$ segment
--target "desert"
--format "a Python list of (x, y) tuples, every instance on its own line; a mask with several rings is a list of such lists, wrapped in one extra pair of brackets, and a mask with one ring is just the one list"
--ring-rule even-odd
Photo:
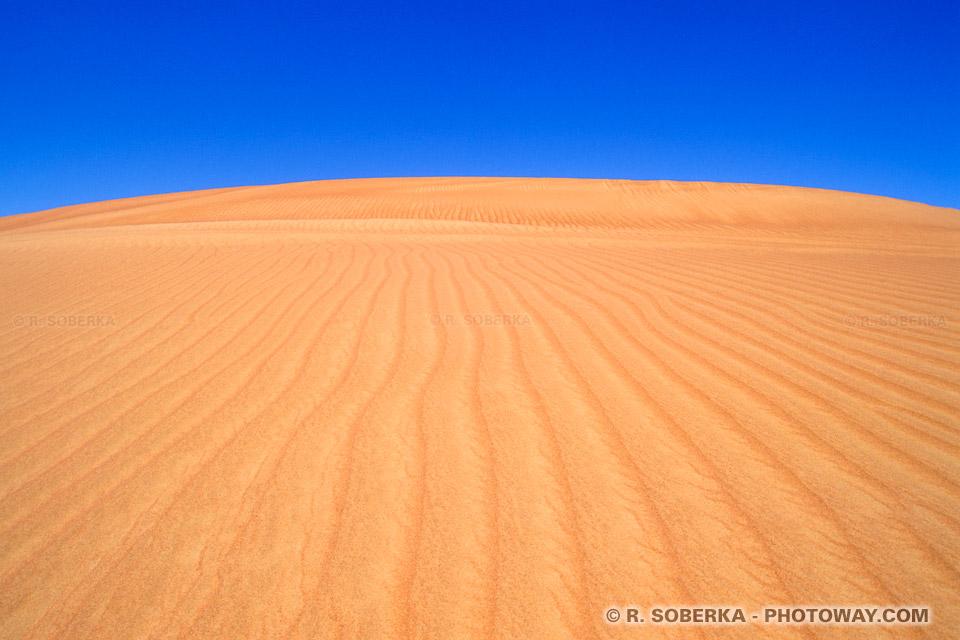
[[(0, 219), (0, 638), (623, 638), (638, 637), (955, 638), (960, 631), (960, 211), (883, 197), (808, 188), (730, 183), (527, 178), (388, 178), (326, 181), (196, 191), (84, 204)], [(762, 610), (768, 606), (929, 607), (925, 624), (818, 625), (764, 624)], [(627, 625), (627, 609), (742, 607), (745, 623)]]

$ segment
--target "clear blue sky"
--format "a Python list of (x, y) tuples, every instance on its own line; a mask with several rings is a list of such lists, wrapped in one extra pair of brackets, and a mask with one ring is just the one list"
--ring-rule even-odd
[(0, 215), (112, 198), (207, 188), (350, 177), (448, 175), (593, 177), (724, 181), (802, 185), (878, 194), (960, 208), (960, 2), (946, 1), (646, 2), (624, 3), (507, 2), (365, 3), (53, 2), (13, 0), (0, 7)]

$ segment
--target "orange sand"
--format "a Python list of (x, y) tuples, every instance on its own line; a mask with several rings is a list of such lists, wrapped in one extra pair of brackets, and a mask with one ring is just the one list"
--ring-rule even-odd
[[(349, 638), (956, 637), (960, 630), (960, 211), (870, 196), (774, 186), (625, 181), (437, 178), (334, 181), (192, 192), (81, 205), (0, 220), (0, 638)], [(630, 627), (603, 622), (608, 606), (740, 605), (748, 611), (779, 604), (930, 605), (934, 621), (926, 627)]]

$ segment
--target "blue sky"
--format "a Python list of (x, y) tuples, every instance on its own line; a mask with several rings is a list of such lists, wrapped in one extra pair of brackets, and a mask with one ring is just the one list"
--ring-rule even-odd
[(207, 188), (350, 177), (460, 175), (700, 180), (800, 185), (871, 193), (960, 208), (960, 8), (957, 2), (883, 1), (584, 3), (548, 2), (251, 3), (180, 2), (8, 2), (0, 12), (0, 215), (105, 199)]

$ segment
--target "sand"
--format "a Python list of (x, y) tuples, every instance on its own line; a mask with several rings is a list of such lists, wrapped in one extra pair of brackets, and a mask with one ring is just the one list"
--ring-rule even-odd
[[(346, 638), (955, 637), (960, 629), (960, 211), (883, 198), (822, 190), (754, 185), (583, 180), (438, 178), (335, 181), (204, 191), (87, 204), (0, 220), (0, 638)], [(607, 624), (608, 608), (735, 604), (750, 613), (770, 604), (930, 606), (933, 622), (921, 627), (744, 625), (731, 627)]]

